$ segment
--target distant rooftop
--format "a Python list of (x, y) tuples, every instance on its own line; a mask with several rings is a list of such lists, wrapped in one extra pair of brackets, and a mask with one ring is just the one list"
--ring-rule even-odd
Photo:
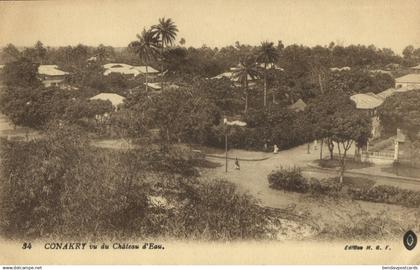
[[(121, 63), (108, 63), (103, 66), (105, 69), (104, 75), (108, 75), (111, 73), (117, 73), (136, 76), (140, 74), (145, 74), (146, 72), (146, 66), (132, 66), (127, 64)], [(158, 71), (153, 68), (149, 66), (147, 66), (147, 73), (149, 74), (158, 73)]]
[[(149, 87), (155, 90), (161, 90), (161, 84), (159, 83), (149, 83), (151, 82), (147, 83), (148, 88)], [(146, 83), (144, 83), (145, 84), (146, 86)]]
[(379, 97), (373, 93), (359, 93), (361, 94), (356, 94), (351, 96), (350, 99), (354, 101), (356, 104), (356, 108), (359, 109), (373, 109), (378, 107), (383, 103), (383, 99)]
[[(142, 73), (146, 73), (146, 66), (134, 66), (132, 67)], [(150, 66), (147, 66), (147, 73), (157, 73), (160, 72)]]
[(123, 103), (124, 97), (114, 93), (101, 93), (89, 99), (92, 100), (102, 100), (106, 101), (107, 100), (111, 102), (114, 107), (116, 107), (121, 104)]
[(55, 76), (63, 76), (69, 73), (67, 72), (65, 72), (59, 69), (57, 65), (40, 65), (38, 68), (38, 73), (42, 75)]
[(372, 69), (374, 70), (369, 70), (369, 72), (374, 73), (378, 73), (387, 74), (391, 75), (393, 73), (390, 71), (379, 69)]
[(350, 70), (351, 70), (351, 68), (347, 66), (343, 67), (340, 67), (342, 68), (337, 67), (333, 67), (329, 69), (332, 71), (342, 71), (347, 70), (345, 71)]
[[(284, 71), (284, 69), (273, 63), (268, 63), (267, 65), (267, 69), (273, 69), (277, 70)], [(261, 68), (264, 68), (265, 66), (265, 64), (264, 63), (260, 63), (258, 66)]]
[[(228, 71), (230, 72), (225, 72), (216, 76), (211, 78), (212, 79), (216, 79), (227, 78), (234, 82), (238, 82), (239, 78), (235, 77), (234, 76), (234, 72)], [(251, 81), (253, 80), (251, 76), (248, 75), (247, 77), (249, 81)], [(231, 70), (233, 70), (236, 68), (231, 68)]]
[(307, 104), (301, 99), (300, 99), (294, 103), (293, 104), (288, 106), (288, 109), (296, 112), (302, 111), (306, 108)]
[(383, 91), (375, 95), (383, 99), (385, 99), (388, 97), (393, 95), (393, 94), (406, 92), (414, 90), (420, 90), (420, 86), (404, 86), (406, 87), (394, 88), (390, 88)]

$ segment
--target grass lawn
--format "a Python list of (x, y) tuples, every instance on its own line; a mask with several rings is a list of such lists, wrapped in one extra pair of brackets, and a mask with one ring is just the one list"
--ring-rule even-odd
[[(351, 159), (347, 159), (346, 162), (346, 170), (357, 169), (359, 169), (373, 166), (373, 163), (354, 161), (356, 160)], [(324, 159), (322, 160), (318, 160), (316, 161), (317, 165), (323, 168), (338, 168), (340, 167), (339, 162), (339, 160), (335, 159), (332, 160), (328, 159)]]

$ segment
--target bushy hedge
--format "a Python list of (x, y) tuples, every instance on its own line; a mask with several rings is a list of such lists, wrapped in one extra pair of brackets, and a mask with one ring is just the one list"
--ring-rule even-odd
[(291, 168), (282, 168), (273, 172), (269, 174), (268, 179), (269, 184), (271, 188), (304, 193), (310, 192), (316, 194), (329, 194), (331, 195), (340, 191), (343, 186), (335, 179), (320, 180), (313, 178), (307, 179), (301, 174), (301, 169), (297, 167)]
[(386, 185), (378, 185), (371, 188), (349, 188), (348, 193), (353, 199), (384, 203), (395, 204), (402, 205), (408, 207), (420, 207), (420, 192), (404, 189), (397, 187)]
[[(267, 238), (271, 236), (266, 214), (255, 199), (238, 191), (235, 185), (221, 180), (202, 181), (190, 174), (193, 170), (190, 159), (181, 152), (170, 149), (158, 155), (154, 149), (138, 149), (125, 151), (105, 150), (91, 147), (86, 139), (71, 129), (64, 127), (51, 131), (43, 138), (27, 142), (1, 140), (0, 207), (0, 232), (3, 237), (19, 239), (41, 238), (70, 239), (97, 239), (116, 238), (120, 239), (157, 237), (210, 239), (214, 240), (253, 239)], [(163, 207), (155, 207), (150, 201), (153, 196), (162, 198), (168, 203)]]
[(278, 189), (283, 189), (289, 191), (293, 191), (297, 192), (304, 193), (309, 191), (309, 182), (302, 176), (301, 169), (297, 167), (291, 168), (283, 168), (279, 170), (273, 172), (269, 174), (268, 179), (269, 184), (271, 188)]
[[(384, 203), (402, 205), (408, 207), (420, 207), (420, 192), (387, 185), (381, 185), (375, 186), (368, 180), (362, 185), (357, 186), (351, 181), (348, 183), (341, 184), (337, 178), (333, 178), (320, 180), (314, 178), (308, 179), (302, 176), (301, 169), (297, 167), (291, 168), (284, 168), (271, 172), (268, 176), (268, 181), (271, 188), (296, 192), (318, 194), (333, 196), (342, 195), (357, 200), (361, 200), (380, 203)], [(348, 185), (346, 189), (343, 189), (344, 185)]]

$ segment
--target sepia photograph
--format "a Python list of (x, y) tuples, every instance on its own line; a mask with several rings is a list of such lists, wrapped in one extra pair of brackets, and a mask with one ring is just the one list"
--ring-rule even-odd
[(420, 248), (416, 242), (420, 230), (420, 1), (360, 0), (260, 0), (62, 1), (0, 1), (0, 250), (0, 265), (89, 264), (352, 264), (403, 265), (420, 264)]

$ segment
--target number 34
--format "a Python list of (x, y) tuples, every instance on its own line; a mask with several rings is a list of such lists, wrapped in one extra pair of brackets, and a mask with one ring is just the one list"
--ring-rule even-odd
[(22, 246), (22, 249), (31, 249), (32, 247), (31, 243), (29, 242), (30, 243), (24, 242)]

